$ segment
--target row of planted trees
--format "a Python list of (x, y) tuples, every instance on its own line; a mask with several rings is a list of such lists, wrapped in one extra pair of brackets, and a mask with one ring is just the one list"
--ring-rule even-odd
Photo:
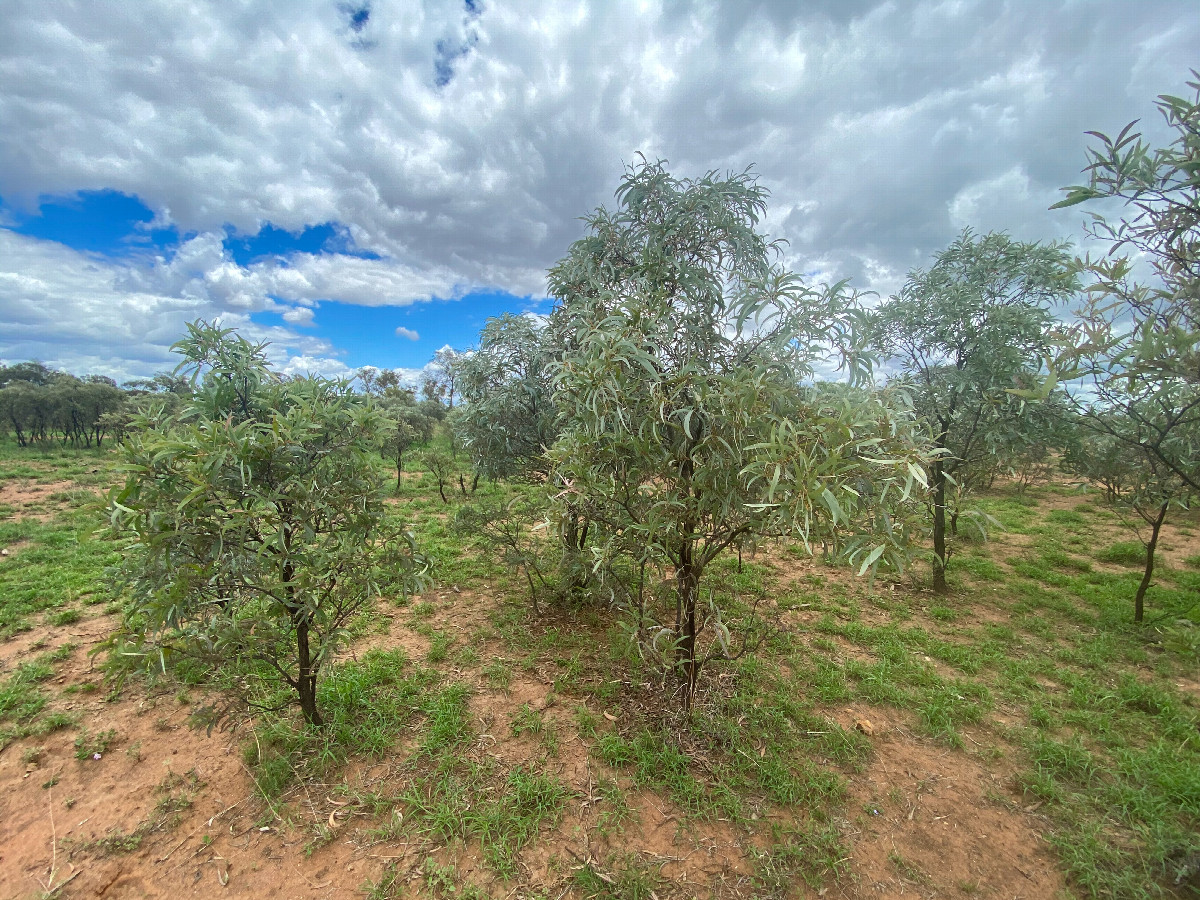
[[(875, 304), (845, 285), (811, 286), (784, 266), (782, 248), (759, 232), (768, 194), (749, 172), (681, 179), (645, 159), (625, 172), (612, 209), (600, 208), (548, 278), (557, 306), (547, 318), (506, 316), (487, 323), (476, 351), (442, 360), (450, 391), (462, 398), (450, 421), (478, 476), (533, 484), (504, 501), (466, 507), (459, 519), (474, 534), (490, 535), (524, 571), (533, 597), (575, 597), (608, 604), (628, 621), (638, 647), (677, 674), (681, 705), (690, 709), (705, 662), (742, 653), (771, 623), (759, 608), (732, 624), (705, 581), (716, 558), (779, 537), (841, 557), (862, 573), (904, 566), (931, 531), (934, 587), (946, 591), (946, 568), (971, 490), (1004, 473), (1027, 479), (1059, 459), (1144, 515), (1152, 528), (1138, 612), (1152, 571), (1154, 542), (1170, 506), (1185, 504), (1199, 484), (1200, 382), (1197, 347), (1197, 102), (1164, 97), (1160, 106), (1179, 138), (1164, 150), (1150, 150), (1128, 131), (1093, 152), (1090, 185), (1070, 190), (1066, 203), (1117, 195), (1137, 207), (1138, 217), (1098, 232), (1140, 250), (1153, 281), (1136, 285), (1121, 259), (1075, 260), (1066, 247), (965, 232), (927, 268), (912, 272), (899, 295)], [(315, 682), (355, 613), (382, 593), (415, 587), (424, 564), (410, 537), (390, 526), (372, 459), (381, 442), (401, 473), (406, 450), (427, 437), (445, 410), (434, 390), (420, 403), (388, 373), (365, 373), (366, 400), (346, 383), (272, 376), (260, 346), (200, 322), (179, 345), (192, 392), (181, 408), (140, 417), (125, 444), (125, 484), (111, 499), (113, 531), (131, 538), (127, 578), (133, 601), (118, 646), (134, 656), (193, 654), (250, 660), (294, 688), (308, 721), (318, 723)]]

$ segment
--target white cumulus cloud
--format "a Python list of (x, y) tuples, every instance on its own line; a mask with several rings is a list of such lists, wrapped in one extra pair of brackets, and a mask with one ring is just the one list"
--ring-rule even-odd
[[(962, 2), (725, 2), (686, 4), (637, 0), (493, 0), (472, 10), (444, 0), (371, 0), (358, 20), (334, 0), (154, 2), (10, 0), (0, 22), (0, 195), (19, 215), (34, 211), (43, 197), (106, 189), (138, 196), (151, 208), (157, 225), (175, 224), (187, 240), (163, 258), (121, 263), (25, 245), (0, 260), (0, 355), (92, 360), (108, 334), (134, 370), (164, 359), (174, 326), (192, 312), (242, 317), (274, 310), (291, 326), (308, 327), (314, 304), (404, 305), (486, 289), (537, 297), (545, 291), (545, 271), (585, 229), (579, 218), (610, 199), (622, 171), (638, 154), (669, 158), (677, 175), (743, 169), (753, 163), (773, 195), (764, 226), (787, 242), (786, 259), (794, 268), (886, 293), (967, 225), (1051, 238), (1080, 235), (1079, 211), (1046, 213), (1060, 186), (1078, 181), (1089, 128), (1113, 133), (1137, 117), (1153, 141), (1163, 136), (1152, 98), (1182, 91), (1200, 41), (1200, 15), (1174, 0)], [(253, 235), (266, 223), (291, 231), (334, 222), (348, 253), (303, 253), (238, 265), (221, 246), (227, 228)], [(303, 337), (285, 330), (292, 355), (309, 355)], [(11, 214), (0, 221), (6, 248), (14, 245)], [(57, 253), (69, 262), (59, 273), (46, 260)]]

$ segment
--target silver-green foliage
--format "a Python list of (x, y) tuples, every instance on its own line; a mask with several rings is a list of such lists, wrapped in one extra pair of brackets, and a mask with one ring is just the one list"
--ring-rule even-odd
[[(616, 555), (674, 568), (677, 601), (674, 619), (659, 624), (673, 648), (689, 705), (705, 655), (697, 640), (706, 623), (700, 588), (705, 569), (724, 549), (768, 535), (794, 535), (804, 542), (834, 541), (865, 568), (903, 560), (906, 533), (896, 514), (918, 491), (925, 462), (909, 416), (875, 393), (805, 386), (816, 363), (833, 350), (852, 365), (862, 312), (845, 285), (813, 289), (776, 262), (777, 248), (756, 230), (768, 195), (750, 173), (677, 180), (659, 163), (644, 162), (626, 171), (614, 210), (600, 209), (588, 218), (589, 231), (550, 272), (551, 292), (563, 302), (553, 318), (564, 348), (555, 370), (556, 399), (563, 416), (563, 431), (550, 454), (565, 487), (558, 497), (592, 523), (596, 569)], [(717, 656), (733, 652), (719, 609), (709, 608)]]
[(314, 378), (283, 379), (270, 372), (262, 348), (214, 325), (196, 323), (176, 346), (192, 376), (196, 394), (177, 414), (138, 422), (122, 446), (124, 483), (112, 493), (109, 506), (112, 533), (128, 539), (125, 579), (130, 596), (124, 631), (115, 641), (118, 651), (165, 663), (168, 657), (182, 656), (279, 679), (294, 688), (307, 721), (321, 723), (315, 699), (318, 673), (334, 654), (352, 617), (384, 591), (405, 591), (414, 585), (422, 566), (410, 536), (386, 520), (380, 478), (372, 458), (382, 420), (373, 405), (351, 391), (346, 383)]
[(553, 333), (545, 324), (526, 316), (505, 315), (489, 319), (481, 333), (478, 350), (457, 358), (457, 386), (464, 405), (456, 424), (477, 471), (488, 478), (507, 478), (543, 475), (548, 470), (545, 452), (554, 442), (558, 433), (558, 418), (554, 402), (551, 369), (555, 345)]
[[(1200, 491), (1200, 83), (1191, 81), (1192, 97), (1160, 96), (1157, 108), (1176, 137), (1165, 147), (1151, 148), (1130, 122), (1115, 139), (1092, 131), (1100, 145), (1089, 148), (1089, 185), (1066, 187), (1067, 197), (1054, 208), (1100, 199), (1116, 198), (1125, 201), (1126, 216), (1112, 221), (1094, 212), (1089, 229), (1094, 236), (1112, 241), (1112, 250), (1105, 257), (1080, 261), (1093, 280), (1075, 321), (1062, 338), (1053, 378), (1081, 382), (1086, 387), (1080, 394), (1088, 425), (1150, 458), (1192, 492)], [(1136, 262), (1120, 252), (1126, 250), (1149, 267), (1153, 278), (1140, 280)]]
[[(1130, 475), (1121, 496), (1149, 527), (1145, 573), (1135, 597), (1135, 620), (1142, 621), (1144, 597), (1153, 573), (1155, 544), (1170, 507), (1186, 507), (1200, 490), (1200, 81), (1192, 81), (1192, 97), (1159, 96), (1157, 107), (1175, 138), (1164, 147), (1150, 147), (1130, 123), (1114, 138), (1092, 131), (1099, 144), (1088, 149), (1088, 184), (1066, 187), (1067, 196), (1056, 208), (1099, 199), (1121, 199), (1126, 213), (1113, 221), (1093, 212), (1089, 232), (1113, 245), (1107, 256), (1079, 261), (1092, 280), (1074, 322), (1063, 331), (1049, 380), (1073, 381), (1081, 423), (1092, 434), (1083, 449), (1092, 451), (1079, 460), (1081, 472), (1104, 483), (1112, 459), (1127, 459)], [(1143, 281), (1144, 267), (1148, 264), (1152, 278)]]

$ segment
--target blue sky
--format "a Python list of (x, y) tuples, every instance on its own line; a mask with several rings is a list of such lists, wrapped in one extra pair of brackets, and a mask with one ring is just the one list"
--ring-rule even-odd
[[(503, 291), (474, 291), (455, 298), (430, 298), (424, 302), (393, 306), (365, 306), (328, 300), (311, 302), (312, 320), (298, 327), (284, 319), (284, 309), (250, 313), (251, 323), (281, 329), (294, 326), (330, 345), (334, 358), (351, 369), (370, 366), (419, 370), (443, 347), (470, 349), (488, 318), (510, 312), (547, 312), (553, 302), (548, 297), (519, 297)], [(174, 226), (156, 227), (154, 211), (136, 198), (109, 189), (41, 200), (36, 211), (17, 212), (0, 199), (0, 219), (15, 233), (69, 247), (100, 259), (131, 260), (150, 255), (172, 259), (181, 242), (191, 237)], [(255, 233), (242, 233), (230, 226), (224, 229), (223, 248), (233, 262), (244, 268), (269, 260), (284, 263), (298, 254), (380, 260), (379, 254), (357, 248), (345, 225), (328, 222), (307, 226), (293, 233), (267, 222)], [(282, 307), (295, 308), (279, 298), (271, 298)]]
[(0, 24), (0, 362), (38, 359), (65, 370), (128, 379), (173, 367), (170, 347), (191, 319), (218, 319), (252, 339), (271, 341), (271, 362), (284, 371), (343, 375), (364, 364), (403, 368), (413, 379), (440, 346), (469, 347), (490, 314), (547, 310), (545, 274), (585, 229), (580, 218), (610, 200), (625, 167), (643, 154), (686, 176), (753, 167), (772, 195), (762, 228), (786, 243), (782, 262), (814, 281), (838, 281), (886, 297), (965, 228), (1008, 231), (1020, 240), (1069, 239), (1088, 251), (1082, 210), (1048, 210), (1085, 165), (1086, 130), (1114, 133), (1136, 118), (1152, 144), (1165, 134), (1152, 102), (1159, 93), (1184, 93), (1200, 35), (1195, 5), (1174, 0), (1019, 0), (1015, 1), (735, 0), (682, 4), (658, 0), (272, 0), (114, 3), (14, 0)]
[[(401, 307), (365, 307), (333, 302), (323, 303), (316, 309), (312, 331), (344, 352), (339, 358), (352, 368), (371, 365), (383, 368), (419, 368), (429, 361), (436, 351), (447, 345), (460, 350), (472, 347), (487, 320), (507, 312), (548, 311), (551, 304), (548, 299), (521, 298), (505, 293), (471, 293), (457, 300), (438, 300)], [(257, 313), (251, 316), (257, 323), (281, 326), (285, 324), (278, 313)], [(396, 334), (396, 328), (404, 328), (418, 335), (416, 339)]]

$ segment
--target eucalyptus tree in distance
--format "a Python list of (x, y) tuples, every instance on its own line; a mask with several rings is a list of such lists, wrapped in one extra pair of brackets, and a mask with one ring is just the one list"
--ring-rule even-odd
[[(958, 510), (957, 500), (997, 465), (1023, 426), (1024, 401), (1011, 392), (1029, 387), (1051, 352), (1052, 309), (1074, 295), (1079, 285), (1065, 244), (1020, 243), (999, 232), (978, 237), (967, 230), (937, 256), (930, 269), (911, 272), (900, 294), (881, 304), (875, 316), (873, 346), (898, 371), (896, 382), (910, 391), (917, 414), (928, 423), (937, 452), (929, 464), (933, 526), (933, 586), (940, 594), (947, 591), (945, 572), (950, 552), (947, 542), (947, 509)], [(948, 497), (948, 487), (953, 487), (958, 498)]]
[[(686, 709), (691, 706), (701, 668), (709, 657), (734, 655), (719, 609), (700, 596), (706, 569), (724, 550), (752, 537), (793, 534), (806, 543), (833, 540), (865, 570), (886, 558), (902, 560), (904, 536), (896, 510), (915, 495), (925, 460), (908, 421), (873, 394), (849, 391), (832, 393), (802, 386), (828, 345), (844, 348), (843, 361), (851, 363), (861, 311), (845, 285), (813, 289), (773, 260), (777, 247), (756, 230), (768, 195), (749, 172), (678, 180), (659, 163), (643, 162), (628, 169), (616, 194), (616, 209), (599, 209), (587, 219), (588, 232), (549, 273), (550, 292), (562, 301), (553, 321), (563, 345), (554, 381), (564, 429), (550, 454), (564, 486), (559, 502), (576, 504), (594, 527), (597, 562), (624, 553), (637, 564), (669, 565), (674, 576), (675, 612), (651, 627), (669, 642)], [(697, 638), (709, 623), (716, 640), (706, 652)]]
[(554, 357), (554, 340), (545, 323), (527, 316), (505, 315), (487, 320), (476, 351), (460, 355), (456, 363), (457, 384), (462, 407), (457, 424), (476, 471), (491, 479), (542, 476), (550, 469), (546, 452), (558, 437), (558, 417), (554, 403), (551, 367)]
[(382, 419), (373, 404), (351, 391), (348, 383), (312, 378), (282, 379), (270, 372), (262, 348), (218, 326), (199, 322), (173, 348), (185, 357), (180, 369), (190, 373), (195, 392), (177, 413), (136, 422), (122, 447), (125, 482), (109, 496), (111, 531), (129, 540), (125, 578), (130, 595), (123, 631), (113, 638), (118, 651), (164, 664), (169, 656), (198, 657), (208, 664), (281, 681), (295, 690), (305, 720), (318, 726), (317, 687), (320, 670), (332, 659), (350, 619), (385, 591), (405, 591), (416, 585), (423, 563), (408, 535), (385, 519), (382, 484), (373, 459)]

